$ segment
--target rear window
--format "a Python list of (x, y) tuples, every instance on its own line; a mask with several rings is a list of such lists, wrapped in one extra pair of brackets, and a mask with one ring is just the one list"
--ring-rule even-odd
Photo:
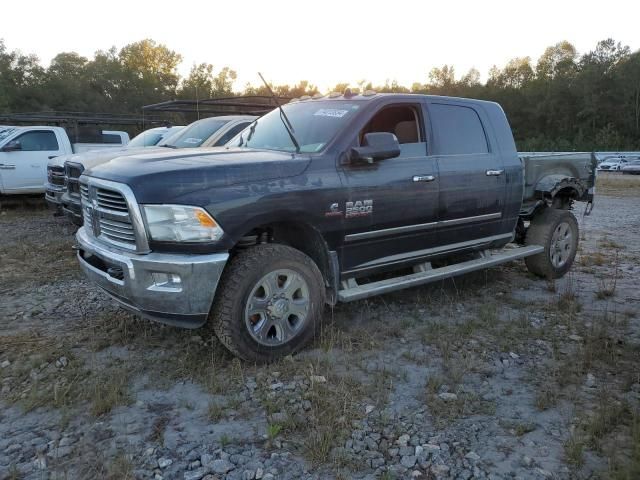
[(434, 145), (435, 153), (443, 155), (477, 154), (488, 153), (488, 146), (484, 130), (478, 114), (472, 108), (454, 105), (432, 104), (429, 109), (434, 135)]
[(109, 144), (122, 144), (122, 138), (120, 135), (114, 134), (107, 134), (103, 133), (102, 136), (102, 143)]

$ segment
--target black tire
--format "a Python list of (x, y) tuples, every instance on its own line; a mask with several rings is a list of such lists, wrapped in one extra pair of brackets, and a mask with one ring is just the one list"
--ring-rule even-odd
[[(540, 245), (544, 247), (544, 252), (524, 259), (528, 270), (538, 276), (549, 279), (560, 278), (568, 272), (572, 265), (577, 251), (579, 236), (579, 227), (575, 217), (570, 211), (547, 208), (532, 219), (525, 238), (525, 245)], [(572, 237), (563, 237), (558, 243), (554, 242), (554, 232), (558, 231), (561, 235), (566, 227)], [(566, 256), (566, 261), (559, 261)]]
[[(306, 345), (314, 336), (323, 314), (325, 299), (325, 291), (323, 277), (314, 261), (303, 253), (291, 247), (278, 244), (264, 244), (241, 251), (231, 259), (225, 270), (216, 294), (216, 299), (209, 318), (215, 332), (221, 342), (230, 352), (244, 360), (259, 363), (266, 363), (296, 352)], [(306, 317), (298, 332), (285, 343), (276, 346), (260, 344), (250, 332), (245, 317), (249, 297), (265, 276), (281, 270), (287, 270), (301, 276), (307, 284), (308, 306)]]

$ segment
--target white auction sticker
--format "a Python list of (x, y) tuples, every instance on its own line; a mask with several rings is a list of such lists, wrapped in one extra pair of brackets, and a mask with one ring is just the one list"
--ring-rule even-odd
[(332, 109), (320, 109), (314, 113), (314, 116), (321, 116), (330, 117), (341, 118), (346, 115), (349, 111), (348, 110)]

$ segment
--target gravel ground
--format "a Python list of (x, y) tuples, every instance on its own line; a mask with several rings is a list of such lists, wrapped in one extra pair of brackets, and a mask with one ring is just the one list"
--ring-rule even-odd
[(61, 217), (54, 218), (38, 204), (0, 210), (0, 478), (310, 479), (329, 478), (529, 479), (566, 478), (640, 478), (640, 291), (636, 283), (640, 269), (640, 182), (604, 179), (592, 216), (581, 218), (581, 250), (570, 275), (553, 283), (535, 278), (519, 262), (434, 284), (326, 310), (322, 331), (312, 347), (271, 366), (250, 366), (229, 356), (206, 328), (189, 332), (139, 320), (126, 313), (79, 275), (72, 249), (74, 229)]

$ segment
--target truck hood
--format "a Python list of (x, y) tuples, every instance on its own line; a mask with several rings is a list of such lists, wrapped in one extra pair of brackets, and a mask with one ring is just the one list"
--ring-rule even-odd
[(258, 150), (243, 148), (212, 147), (184, 150), (168, 150), (163, 148), (161, 152), (147, 153), (117, 158), (84, 172), (88, 176), (127, 184), (134, 192), (138, 201), (142, 203), (165, 203), (178, 200), (182, 195), (233, 185), (287, 178), (303, 174), (311, 159), (307, 156), (269, 150)]
[(134, 147), (130, 148), (113, 148), (89, 151), (71, 155), (66, 155), (63, 163), (66, 161), (81, 164), (86, 169), (105, 163), (115, 158), (124, 157), (150, 152), (161, 152), (167, 149), (160, 147)]

